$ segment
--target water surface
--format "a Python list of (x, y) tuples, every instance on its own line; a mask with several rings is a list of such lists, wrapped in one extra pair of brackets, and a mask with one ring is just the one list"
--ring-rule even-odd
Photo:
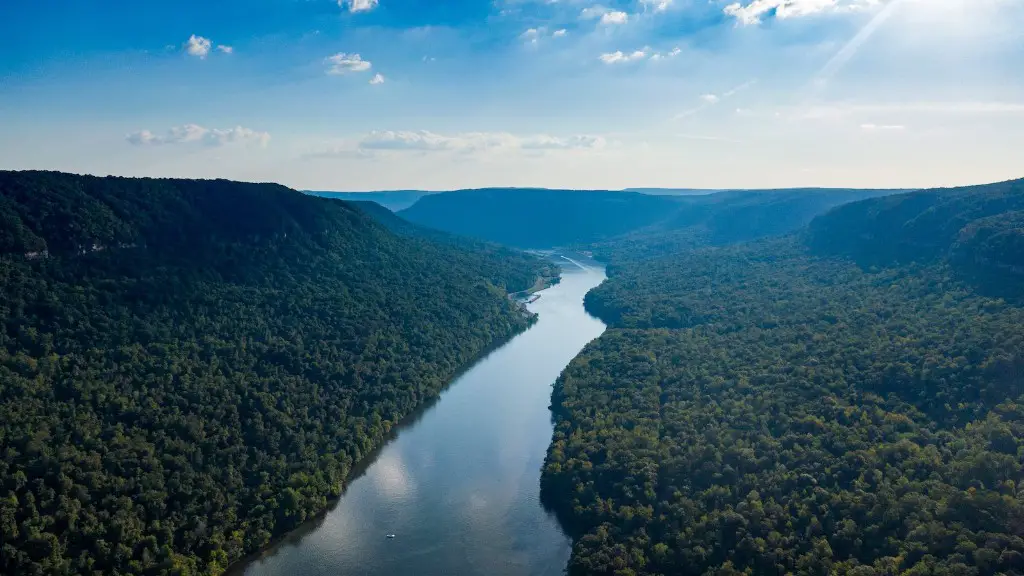
[(570, 543), (555, 519), (539, 503), (539, 476), (552, 431), (549, 408), (551, 387), (562, 370), (584, 345), (604, 332), (604, 325), (583, 310), (583, 295), (605, 279), (603, 268), (563, 261), (562, 283), (540, 293), (542, 297), (528, 307), (539, 314), (539, 322), (481, 360), (455, 381), (440, 400), (396, 435), (347, 489), (333, 509), (315, 524), (307, 526), (244, 568), (244, 576), (435, 575), (561, 575), (570, 554)]

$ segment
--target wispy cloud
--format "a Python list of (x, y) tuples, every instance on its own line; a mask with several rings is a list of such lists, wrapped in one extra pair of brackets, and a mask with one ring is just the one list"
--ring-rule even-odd
[(874, 132), (877, 131), (902, 131), (907, 128), (903, 125), (882, 125), (870, 123), (860, 124), (860, 128), (864, 131)]
[(594, 5), (581, 10), (580, 14), (580, 18), (586, 20), (598, 19), (610, 11), (609, 9), (600, 5)]
[(645, 10), (648, 9), (652, 9), (656, 12), (662, 12), (668, 9), (672, 5), (673, 0), (641, 0), (641, 3)]
[(204, 60), (210, 52), (212, 45), (212, 41), (204, 37), (192, 34), (184, 46), (186, 53)]
[(744, 83), (729, 90), (723, 93), (723, 98), (729, 98), (750, 88), (757, 84), (757, 80), (755, 79)]
[(519, 147), (528, 150), (561, 150), (584, 149), (594, 149), (603, 148), (606, 144), (605, 138), (598, 136), (581, 135), (566, 137), (558, 137), (546, 135), (529, 137), (519, 140)]
[(560, 38), (566, 36), (568, 30), (564, 29), (559, 29), (549, 33), (548, 29), (542, 26), (535, 28), (530, 28), (520, 34), (520, 38), (524, 43), (535, 45), (545, 38), (549, 37), (554, 38)]
[(377, 73), (370, 79), (369, 84), (374, 85), (379, 85), (385, 83), (385, 78), (381, 73)]
[(371, 61), (363, 60), (359, 54), (339, 53), (325, 59), (328, 64), (327, 74), (334, 75), (342, 75), (351, 72), (363, 72), (369, 70), (372, 66)]
[(619, 51), (601, 54), (599, 58), (604, 64), (616, 64), (632, 62), (644, 59), (647, 54), (644, 50), (637, 50), (630, 53), (626, 53)]
[(653, 61), (656, 61), (668, 58), (673, 58), (677, 56), (681, 53), (681, 48), (676, 47), (666, 53), (659, 53), (657, 52), (651, 55), (650, 59)]
[(227, 54), (231, 54), (234, 52), (234, 48), (232, 46), (222, 45), (218, 45), (217, 50), (223, 53)]
[(628, 13), (621, 11), (611, 11), (603, 14), (600, 19), (600, 23), (603, 25), (619, 25), (628, 23), (629, 18)]
[(265, 147), (270, 139), (270, 133), (257, 131), (239, 126), (234, 128), (222, 129), (213, 129), (194, 124), (187, 124), (182, 126), (172, 128), (162, 135), (155, 134), (148, 130), (143, 130), (127, 135), (126, 140), (130, 143), (137, 146), (197, 143), (213, 146), (217, 146), (237, 142), (256, 142)]
[(338, 0), (338, 5), (343, 8), (347, 7), (350, 13), (364, 12), (372, 10), (378, 6), (380, 0)]
[(777, 19), (784, 19), (808, 16), (828, 12), (851, 12), (865, 10), (879, 5), (883, 0), (746, 0), (727, 5), (723, 10), (726, 15), (733, 17), (737, 20), (737, 24), (746, 26), (759, 24), (764, 17), (772, 16)]
[(521, 39), (525, 42), (536, 44), (541, 34), (541, 29), (535, 28), (529, 28), (520, 35), (520, 39)]
[(674, 116), (676, 120), (692, 116), (710, 107), (715, 106), (724, 100), (728, 99), (756, 84), (757, 80), (751, 80), (724, 92), (721, 96), (711, 93), (707, 93), (700, 96), (701, 105), (689, 109)]
[(448, 152), (467, 153), (506, 150), (543, 151), (599, 149), (605, 146), (605, 139), (599, 136), (587, 135), (576, 135), (564, 137), (543, 134), (539, 135), (521, 136), (505, 132), (473, 132), (448, 135), (422, 130), (420, 131), (374, 131), (361, 138), (350, 150), (358, 150), (364, 153), (377, 151), (384, 152), (418, 151), (423, 152)]

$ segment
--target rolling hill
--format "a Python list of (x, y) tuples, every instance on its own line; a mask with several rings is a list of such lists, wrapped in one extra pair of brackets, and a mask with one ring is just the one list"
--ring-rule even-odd
[(759, 191), (727, 191), (710, 194), (677, 196), (645, 194), (634, 192), (503, 189), (487, 189), (438, 193), (426, 197), (398, 214), (411, 222), (444, 231), (518, 247), (533, 248), (591, 245), (600, 254), (631, 251), (633, 246), (654, 254), (677, 245), (725, 244), (789, 232), (807, 224), (815, 216), (843, 203), (890, 194), (892, 190), (852, 190), (806, 189)]

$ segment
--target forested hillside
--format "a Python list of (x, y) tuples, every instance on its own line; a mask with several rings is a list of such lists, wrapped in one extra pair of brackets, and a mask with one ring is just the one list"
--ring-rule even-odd
[(857, 200), (891, 194), (889, 190), (800, 189), (756, 191), (727, 191), (711, 194), (678, 196), (644, 194), (633, 192), (547, 190), (490, 189), (449, 192), (429, 195), (399, 214), (407, 220), (441, 230), (518, 247), (543, 248), (571, 246), (590, 249), (604, 259), (632, 259), (655, 256), (699, 245), (722, 245), (790, 232), (807, 224), (813, 217), (841, 204)]
[(279, 186), (227, 182), (83, 177), (57, 173), (1, 172), (0, 177), (0, 431), (0, 574), (214, 574), (324, 509), (356, 461), (379, 444), (394, 423), (440, 391), (458, 369), (493, 344), (523, 329), (530, 320), (505, 294), (530, 286), (549, 266), (529, 256), (494, 249), (478, 250), (391, 232), (348, 203), (311, 197)]
[(679, 208), (657, 224), (605, 241), (594, 243), (590, 247), (597, 257), (609, 262), (630, 261), (653, 258), (703, 246), (720, 246), (787, 234), (801, 228), (830, 209), (853, 201), (887, 196), (896, 192), (892, 190), (823, 189), (793, 189), (757, 191), (724, 191), (709, 195), (678, 198)]
[(991, 296), (982, 277), (968, 273), (959, 262), (993, 264), (1005, 286), (1020, 286), (1019, 265), (1021, 186), (1015, 183), (957, 191), (932, 191), (855, 203), (818, 218), (805, 234), (730, 247), (682, 251), (645, 261), (616, 260), (610, 280), (587, 296), (586, 305), (612, 328), (583, 351), (557, 382), (552, 404), (558, 423), (543, 473), (543, 496), (572, 530), (575, 542), (570, 568), (572, 574), (936, 574), (1022, 574), (1024, 568), (1024, 310), (1013, 301)]
[(850, 257), (864, 266), (933, 261), (937, 259), (952, 259), (958, 271), (976, 277), (978, 286), (994, 293), (1018, 295), (1024, 278), (1024, 256), (1021, 225), (1024, 212), (1024, 179), (981, 186), (931, 190), (855, 203), (843, 206), (814, 221), (805, 235), (807, 242), (817, 253)]
[(402, 210), (413, 205), (422, 197), (433, 192), (414, 190), (399, 190), (397, 191), (351, 192), (307, 191), (308, 194), (334, 199), (355, 202), (375, 202), (392, 211)]
[(580, 242), (591, 242), (616, 236), (653, 224), (678, 208), (674, 198), (627, 192), (551, 190), (541, 189), (484, 189), (448, 192), (429, 195), (398, 214), (411, 222), (457, 234), (524, 248), (546, 248)]
[(378, 203), (360, 201), (351, 203), (394, 234), (416, 240), (424, 240), (450, 248), (446, 255), (450, 265), (473, 271), (491, 279), (497, 284), (507, 288), (509, 293), (520, 292), (524, 286), (532, 287), (538, 276), (550, 280), (557, 280), (560, 272), (556, 264), (527, 257), (524, 252), (492, 243), (452, 234), (414, 224), (402, 218)]

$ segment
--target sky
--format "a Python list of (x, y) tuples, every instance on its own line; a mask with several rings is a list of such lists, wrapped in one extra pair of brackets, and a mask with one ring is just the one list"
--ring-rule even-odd
[(1024, 178), (1024, 0), (419, 0), (32, 0), (0, 0), (0, 169), (44, 169), (103, 175), (215, 178), (277, 182), (303, 190), (449, 189), (496, 186), (618, 189), (628, 187), (759, 188), (802, 186), (885, 187), (950, 186)]

